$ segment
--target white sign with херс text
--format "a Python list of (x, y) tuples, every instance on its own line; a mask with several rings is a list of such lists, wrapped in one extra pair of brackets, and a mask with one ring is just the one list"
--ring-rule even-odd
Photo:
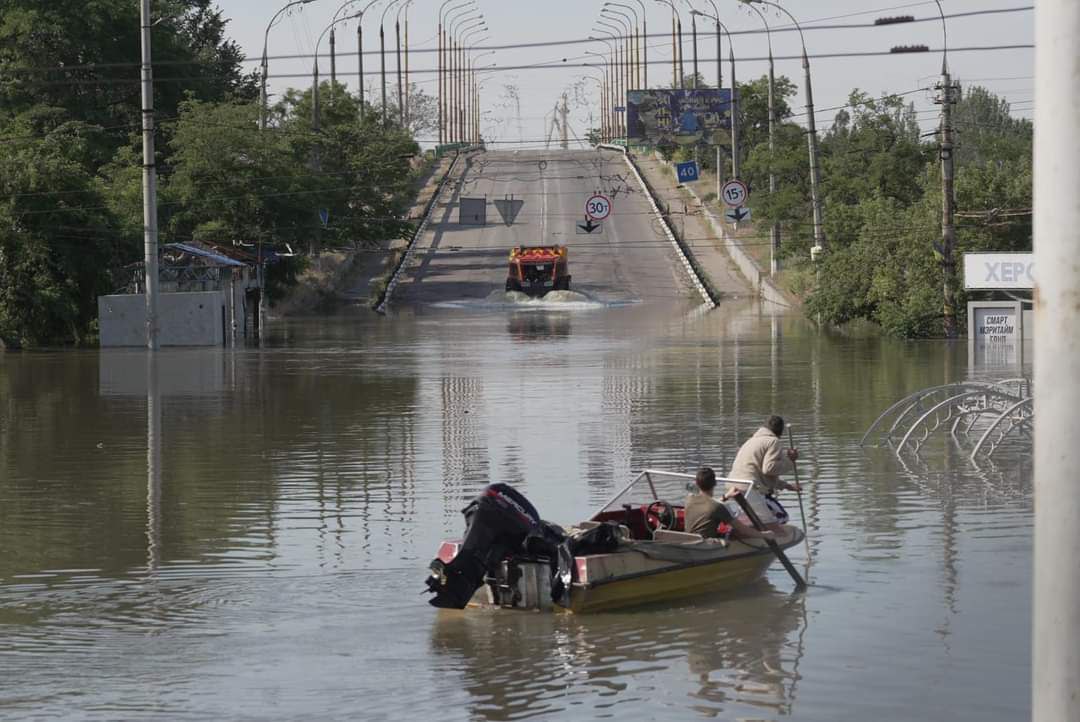
[(1034, 288), (1034, 253), (966, 253), (964, 257), (964, 288), (970, 290), (1010, 289), (1017, 290), (1029, 290)]

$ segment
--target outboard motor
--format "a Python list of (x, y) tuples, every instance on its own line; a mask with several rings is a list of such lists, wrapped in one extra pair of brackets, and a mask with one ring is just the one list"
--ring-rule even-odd
[(426, 582), (429, 591), (435, 594), (429, 601), (434, 607), (464, 609), (476, 591), (483, 583), (486, 574), (493, 573), (506, 557), (520, 551), (527, 536), (538, 527), (541, 521), (536, 509), (523, 495), (507, 484), (497, 483), (489, 486), (463, 510), (467, 526), (466, 534), (456, 556), (448, 564), (437, 558), (430, 565), (431, 573)]

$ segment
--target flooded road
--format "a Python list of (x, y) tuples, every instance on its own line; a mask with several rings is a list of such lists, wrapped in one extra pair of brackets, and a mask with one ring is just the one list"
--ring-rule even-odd
[[(926, 447), (921, 460), (858, 447), (859, 438), (881, 411), (908, 392), (968, 377), (965, 345), (823, 336), (802, 321), (736, 302), (704, 315), (685, 305), (647, 301), (628, 305), (410, 308), (389, 319), (369, 315), (280, 322), (262, 349), (164, 351), (153, 364), (142, 351), (86, 351), (0, 355), (0, 718), (381, 719), (504, 720), (543, 716), (575, 719), (1017, 720), (1029, 710), (1031, 463), (1014, 455), (977, 469), (946, 443)], [(727, 470), (739, 444), (774, 410), (793, 422), (813, 556), (810, 591), (798, 596), (779, 564), (759, 584), (724, 595), (595, 616), (436, 611), (419, 594), (439, 539), (461, 534), (460, 508), (491, 480), (515, 483), (549, 520), (581, 520), (644, 466), (690, 471), (705, 462)]]
[[(509, 251), (516, 246), (567, 245), (571, 290), (596, 303), (611, 304), (657, 300), (700, 299), (645, 193), (620, 154), (609, 151), (548, 151), (540, 152), (488, 152), (461, 157), (454, 181), (445, 189), (426, 232), (418, 239), (413, 258), (391, 300), (394, 307), (454, 300), (483, 301), (506, 287)], [(596, 193), (610, 199), (611, 214), (589, 235), (577, 226), (585, 222), (585, 202)], [(731, 273), (715, 280), (727, 294), (747, 293), (746, 283)], [(486, 223), (467, 213), (471, 207), (486, 213)]]

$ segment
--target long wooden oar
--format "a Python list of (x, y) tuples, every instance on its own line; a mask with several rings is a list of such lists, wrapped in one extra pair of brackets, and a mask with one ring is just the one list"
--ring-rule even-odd
[[(796, 583), (797, 590), (804, 590), (808, 585), (773, 538), (764, 538), (764, 540)], [(740, 490), (733, 497), (758, 531), (763, 532), (767, 530)]]
[[(810, 553), (810, 549), (808, 539), (808, 533), (805, 512), (801, 492), (796, 461), (792, 460), (795, 481), (797, 488), (797, 496), (799, 504), (807, 556), (807, 564), (811, 564)], [(790, 449), (794, 449), (791, 425), (788, 426), (789, 444)]]

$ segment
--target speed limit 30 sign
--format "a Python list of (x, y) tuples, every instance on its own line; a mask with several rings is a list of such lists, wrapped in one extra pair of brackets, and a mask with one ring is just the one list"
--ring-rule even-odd
[(747, 185), (743, 182), (739, 180), (730, 180), (723, 185), (720, 193), (722, 202), (726, 205), (733, 208), (744, 206), (748, 198), (749, 192)]
[(611, 202), (605, 195), (595, 194), (587, 200), (585, 208), (586, 217), (596, 221), (601, 221), (606, 219), (610, 215), (611, 209)]

